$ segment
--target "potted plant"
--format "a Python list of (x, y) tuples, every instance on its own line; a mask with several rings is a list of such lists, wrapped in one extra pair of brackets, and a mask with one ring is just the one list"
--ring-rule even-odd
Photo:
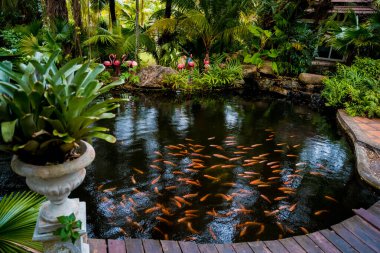
[(77, 214), (79, 202), (68, 198), (71, 191), (80, 185), (84, 179), (86, 173), (85, 169), (93, 160), (95, 156), (94, 148), (87, 142), (93, 138), (99, 138), (112, 143), (116, 141), (114, 137), (106, 133), (108, 129), (94, 124), (100, 120), (111, 118), (115, 116), (111, 111), (119, 106), (118, 102), (124, 99), (101, 99), (100, 96), (121, 83), (117, 81), (104, 87), (96, 78), (104, 70), (104, 66), (100, 64), (82, 63), (83, 59), (75, 59), (70, 61), (62, 67), (57, 67), (55, 62), (60, 52), (56, 52), (49, 57), (38, 53), (27, 65), (21, 64), (18, 71), (14, 71), (10, 62), (0, 62), (0, 150), (14, 154), (11, 166), (16, 173), (26, 177), (26, 183), (33, 191), (45, 195), (49, 201), (42, 205), (40, 215), (45, 224), (57, 224), (54, 226), (39, 227), (39, 233), (47, 233), (58, 227), (57, 217)]

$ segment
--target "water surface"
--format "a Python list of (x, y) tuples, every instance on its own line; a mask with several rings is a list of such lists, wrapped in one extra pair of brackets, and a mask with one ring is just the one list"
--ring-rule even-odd
[[(340, 134), (333, 117), (312, 111), (305, 106), (294, 105), (290, 101), (266, 98), (253, 98), (245, 99), (239, 96), (194, 98), (184, 97), (166, 98), (162, 96), (139, 95), (134, 97), (120, 109), (115, 119), (104, 122), (118, 140), (116, 144), (109, 144), (102, 141), (95, 141), (96, 159), (89, 168), (85, 181), (72, 195), (87, 201), (88, 227), (90, 236), (100, 238), (117, 238), (122, 237), (182, 240), (194, 240), (201, 243), (212, 242), (217, 243), (276, 239), (326, 228), (352, 215), (351, 208), (367, 207), (376, 201), (377, 195), (358, 180), (354, 170), (354, 157), (346, 138)], [(7, 170), (2, 170), (1, 175), (4, 192), (25, 188), (22, 181)], [(9, 158), (2, 158), (0, 167), (8, 167)]]

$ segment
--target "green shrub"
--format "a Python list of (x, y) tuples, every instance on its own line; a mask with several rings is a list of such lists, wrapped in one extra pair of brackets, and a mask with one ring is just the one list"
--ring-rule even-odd
[(325, 87), (322, 93), (323, 97), (327, 100), (327, 105), (339, 108), (345, 108), (350, 115), (355, 116), (380, 117), (380, 60), (375, 60), (367, 58), (357, 58), (354, 62), (352, 66), (349, 66), (338, 64), (337, 68), (337, 72), (335, 76), (324, 81)]
[(243, 79), (243, 72), (241, 64), (237, 60), (233, 60), (225, 64), (220, 64), (218, 63), (211, 65), (211, 67), (207, 72), (201, 73), (197, 68), (192, 71), (184, 70), (177, 73), (178, 74), (167, 75), (164, 79), (164, 83), (170, 87), (177, 90), (184, 90), (190, 92), (198, 90), (208, 90), (228, 88), (234, 86), (234, 81)]

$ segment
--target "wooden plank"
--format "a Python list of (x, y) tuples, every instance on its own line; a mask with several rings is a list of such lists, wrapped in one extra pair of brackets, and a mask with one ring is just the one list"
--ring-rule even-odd
[(180, 241), (178, 242), (180, 246), (180, 247), (182, 250), (182, 252), (195, 253), (200, 253), (200, 252), (196, 243), (194, 242), (184, 241)]
[(107, 240), (108, 248), (108, 253), (126, 253), (126, 249), (124, 240), (113, 240), (109, 239)]
[(161, 253), (163, 252), (161, 246), (160, 242), (157, 240), (147, 239), (143, 239), (142, 241), (143, 247), (145, 251), (145, 252), (154, 253)]
[(299, 245), (305, 250), (309, 253), (323, 253), (323, 252), (311, 239), (304, 235), (302, 236), (297, 236), (293, 237), (294, 241), (295, 239)]
[(248, 242), (248, 244), (252, 250), (256, 253), (271, 253), (271, 252), (262, 241), (258, 241), (254, 242)]
[(332, 3), (370, 3), (374, 0), (331, 0)]
[(289, 251), (277, 240), (273, 240), (271, 241), (266, 241), (264, 242), (267, 247), (268, 247), (270, 251), (275, 252), (281, 252), (288, 253)]
[(362, 208), (360, 209), (355, 209), (353, 210), (356, 214), (369, 223), (375, 227), (380, 230), (380, 217), (375, 215), (368, 211)]
[(319, 232), (316, 232), (306, 235), (317, 244), (319, 248), (321, 248), (324, 252), (335, 253), (340, 253), (340, 250), (339, 250)]
[(348, 230), (341, 224), (337, 224), (332, 226), (332, 229), (342, 238), (355, 249), (360, 252), (373, 253), (375, 252), (363, 242)]
[(345, 252), (352, 253), (356, 253), (359, 251), (357, 251), (348, 244), (345, 240), (338, 236), (335, 232), (326, 229), (324, 230), (319, 231), (322, 235), (338, 248), (340, 251)]
[(380, 216), (380, 201), (376, 203), (367, 210), (368, 211), (377, 216)]
[(306, 253), (306, 251), (292, 238), (285, 238), (278, 241), (290, 252), (295, 253)]
[(198, 247), (201, 253), (218, 253), (218, 251), (214, 244), (198, 244)]
[(90, 253), (107, 253), (107, 249), (106, 240), (102, 239), (88, 239), (88, 241), (90, 249)]
[(232, 244), (215, 244), (215, 246), (217, 249), (219, 253), (236, 253), (236, 252), (232, 246)]
[(375, 229), (366, 222), (357, 216), (355, 216), (351, 218), (342, 222), (341, 224), (354, 234), (361, 240), (370, 247), (376, 251), (380, 251), (380, 232)]
[(177, 241), (163, 240), (159, 241), (161, 242), (162, 248), (164, 253), (182, 253), (182, 252), (179, 245)]
[(141, 239), (137, 239), (125, 238), (125, 242), (126, 250), (127, 253), (144, 253), (143, 244), (142, 246), (142, 241)]
[(232, 246), (235, 250), (236, 252), (243, 253), (254, 253), (251, 248), (247, 243), (235, 243), (233, 244), (232, 245)]

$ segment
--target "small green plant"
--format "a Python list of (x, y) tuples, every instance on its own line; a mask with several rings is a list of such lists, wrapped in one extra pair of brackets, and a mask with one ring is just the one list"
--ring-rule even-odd
[(80, 220), (76, 220), (76, 218), (74, 214), (73, 213), (68, 216), (64, 216), (56, 217), (60, 224), (61, 223), (62, 227), (58, 228), (53, 234), (59, 236), (62, 241), (65, 242), (70, 240), (74, 244), (76, 241), (80, 236), (78, 230), (80, 230), (82, 226), (82, 222)]
[(375, 60), (367, 58), (357, 58), (352, 66), (349, 66), (338, 64), (336, 75), (333, 77), (324, 81), (325, 87), (322, 93), (323, 97), (327, 100), (327, 105), (339, 108), (345, 108), (350, 115), (355, 116), (380, 117), (380, 60)]
[(120, 79), (127, 83), (132, 84), (136, 84), (140, 82), (140, 80), (139, 76), (136, 75), (137, 70), (137, 66), (131, 68), (127, 71), (121, 74)]
[(112, 83), (113, 79), (112, 81), (112, 77), (110, 73), (111, 72), (109, 72), (105, 70), (106, 71), (104, 71), (99, 75), (98, 80), (104, 84), (105, 85)]

